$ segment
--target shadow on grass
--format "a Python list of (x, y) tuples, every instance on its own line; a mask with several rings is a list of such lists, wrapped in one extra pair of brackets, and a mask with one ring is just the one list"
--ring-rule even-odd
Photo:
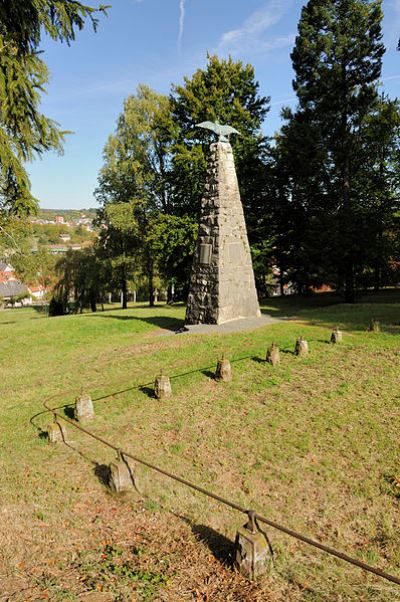
[(208, 378), (214, 380), (215, 378), (215, 370), (214, 372), (209, 369), (203, 369), (205, 370), (201, 370), (201, 374), (202, 374)]
[(208, 526), (200, 524), (191, 524), (192, 531), (197, 540), (205, 544), (216, 559), (224, 565), (231, 565), (233, 561), (234, 543), (225, 536), (216, 531), (212, 528)]
[(252, 358), (251, 356), (251, 360), (257, 363), (262, 364), (266, 364), (266, 363), (265, 359), (262, 358), (257, 356), (253, 356)]
[(74, 407), (71, 406), (73, 405), (68, 405), (63, 408), (65, 416), (70, 419), (73, 420), (75, 417)]
[(378, 292), (366, 292), (361, 295), (354, 304), (346, 304), (341, 297), (333, 293), (320, 293), (305, 297), (295, 295), (265, 299), (262, 303), (262, 312), (277, 318), (282, 318), (303, 320), (315, 326), (331, 328), (337, 325), (343, 328), (358, 331), (366, 331), (373, 317), (381, 322), (382, 332), (389, 334), (397, 334), (393, 330), (399, 312), (400, 296), (400, 289), (391, 289)]
[(97, 462), (81, 451), (76, 447), (68, 440), (66, 442), (64, 439), (64, 444), (71, 450), (77, 454), (85, 461), (92, 465), (93, 469), (93, 473), (98, 479), (101, 484), (109, 489), (110, 471), (110, 467), (105, 464), (101, 464)]
[(146, 386), (141, 386), (137, 389), (149, 398), (153, 399), (157, 399), (156, 398), (154, 387)]
[(109, 488), (110, 480), (110, 475), (111, 473), (109, 465), (95, 463), (95, 462), (91, 461), (93, 465), (94, 462), (94, 467), (93, 471), (95, 476), (97, 477), (101, 484), (108, 488)]
[(184, 325), (184, 320), (168, 316), (161, 316), (143, 317), (128, 315), (107, 315), (100, 313), (89, 314), (91, 317), (95, 317), (115, 320), (130, 321), (138, 321), (147, 323), (155, 326), (159, 328), (173, 332), (180, 330)]

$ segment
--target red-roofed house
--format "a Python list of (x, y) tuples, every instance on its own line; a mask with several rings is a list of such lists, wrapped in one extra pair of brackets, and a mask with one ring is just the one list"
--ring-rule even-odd
[(13, 268), (8, 264), (4, 262), (0, 261), (0, 283), (3, 283), (17, 280)]

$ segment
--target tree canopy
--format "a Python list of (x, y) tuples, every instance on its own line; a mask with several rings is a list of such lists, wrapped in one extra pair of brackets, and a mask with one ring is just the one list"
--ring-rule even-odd
[(295, 75), (293, 86), (298, 98), (298, 105), (295, 111), (284, 110), (286, 122), (277, 137), (273, 152), (270, 203), (274, 205), (272, 223), (277, 235), (277, 254), (281, 269), (302, 293), (323, 283), (342, 291), (347, 301), (355, 300), (356, 290), (365, 280), (367, 273), (388, 260), (388, 247), (380, 238), (390, 239), (399, 191), (392, 169), (398, 158), (398, 105), (378, 96), (378, 87), (384, 50), (381, 30), (382, 12), (380, 0), (309, 0), (302, 10), (292, 58)]
[(53, 120), (41, 113), (39, 109), (41, 95), (48, 80), (48, 68), (38, 52), (42, 35), (45, 31), (52, 39), (69, 44), (75, 39), (76, 31), (82, 29), (88, 19), (96, 29), (97, 24), (96, 13), (106, 10), (104, 6), (93, 8), (75, 0), (3, 0), (0, 5), (0, 210), (18, 215), (25, 215), (35, 210), (37, 203), (31, 194), (29, 181), (24, 164), (46, 151), (51, 149), (61, 152), (65, 134)]

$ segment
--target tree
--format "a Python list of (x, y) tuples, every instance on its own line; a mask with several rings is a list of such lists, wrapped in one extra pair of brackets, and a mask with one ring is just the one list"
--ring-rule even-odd
[(124, 202), (109, 202), (101, 211), (102, 220), (106, 228), (101, 230), (99, 242), (99, 256), (110, 263), (111, 271), (109, 285), (111, 289), (115, 288), (121, 292), (123, 310), (127, 308), (128, 294), (128, 281), (132, 280), (140, 269), (142, 260), (146, 261), (147, 272), (151, 275), (150, 283), (152, 291), (152, 271), (148, 265), (148, 251), (145, 244), (145, 232), (143, 224), (143, 203), (139, 200), (134, 199)]
[(244, 65), (241, 61), (235, 62), (231, 57), (227, 60), (209, 55), (206, 69), (198, 69), (191, 78), (184, 77), (184, 85), (173, 86), (171, 100), (174, 119), (178, 128), (178, 136), (173, 148), (173, 168), (172, 179), (176, 211), (197, 217), (205, 181), (208, 147), (213, 138), (208, 131), (194, 127), (201, 121), (208, 120), (230, 124), (243, 134), (232, 141), (243, 203), (245, 207), (251, 243), (255, 232), (265, 168), (265, 156), (267, 141), (261, 129), (269, 108), (269, 98), (259, 95), (259, 83), (255, 80), (254, 69), (250, 64)]
[[(231, 123), (244, 134), (234, 142), (241, 183), (248, 209), (248, 217), (255, 227), (251, 230), (256, 238), (257, 213), (261, 206), (260, 191), (264, 176), (264, 160), (266, 140), (261, 131), (261, 126), (268, 109), (268, 100), (258, 94), (258, 84), (254, 79), (254, 69), (249, 65), (209, 57), (208, 69), (196, 71), (192, 79), (186, 79), (184, 86), (174, 87), (170, 98), (157, 94), (146, 86), (138, 86), (137, 94), (129, 97), (124, 104), (124, 110), (119, 118), (115, 134), (110, 137), (104, 151), (104, 165), (99, 176), (99, 184), (96, 195), (102, 206), (99, 216), (107, 226), (102, 236), (110, 253), (124, 258), (136, 267), (138, 258), (148, 281), (150, 305), (154, 297), (153, 278), (157, 271), (168, 288), (168, 301), (172, 299), (172, 287), (184, 294), (187, 287), (197, 229), (196, 224), (205, 181), (208, 148), (212, 138), (208, 133), (195, 127), (196, 122), (206, 119), (217, 119)], [(113, 205), (116, 213), (127, 213), (118, 227), (107, 216)]]
[(109, 280), (108, 267), (106, 263), (101, 260), (95, 247), (91, 247), (80, 251), (69, 251), (57, 261), (56, 270), (59, 275), (59, 279), (55, 287), (49, 310), (50, 315), (61, 315), (71, 312), (82, 313), (85, 308), (90, 308), (94, 313), (97, 309), (97, 303), (103, 301)]
[(12, 260), (14, 271), (24, 283), (31, 285), (38, 285), (44, 292), (53, 286), (56, 282), (55, 266), (57, 261), (56, 257), (52, 255), (44, 248), (40, 248), (36, 251), (26, 248), (23, 252), (14, 254)]
[[(389, 266), (396, 261), (400, 251), (399, 241), (399, 231), (400, 175), (399, 171), (400, 159), (400, 104), (398, 100), (393, 100), (381, 95), (375, 109), (368, 117), (365, 123), (363, 136), (364, 146), (358, 183), (359, 189), (365, 200), (363, 207), (365, 212), (366, 236), (365, 254), (372, 277), (370, 281), (365, 277), (365, 284), (374, 286), (375, 290), (379, 290), (383, 285), (393, 283), (393, 277)], [(394, 281), (398, 282), (398, 273)]]
[(95, 17), (96, 12), (105, 10), (104, 5), (95, 9), (75, 0), (2, 0), (0, 7), (0, 210), (7, 214), (25, 215), (35, 210), (37, 203), (31, 194), (28, 177), (23, 164), (50, 149), (61, 151), (65, 132), (61, 131), (57, 124), (39, 112), (40, 96), (48, 79), (48, 70), (38, 51), (43, 31), (54, 39), (69, 44), (74, 40), (76, 30), (82, 29), (88, 18), (96, 29), (97, 21)]
[(343, 289), (346, 302), (355, 300), (356, 275), (362, 268), (364, 248), (360, 241), (360, 233), (364, 231), (363, 201), (357, 182), (361, 168), (364, 124), (377, 102), (377, 87), (384, 50), (381, 29), (382, 12), (380, 0), (310, 0), (302, 9), (295, 46), (291, 56), (296, 76), (293, 85), (299, 100), (298, 117), (313, 125), (318, 132), (317, 141), (324, 145), (326, 152), (326, 168), (331, 182), (325, 198), (335, 216), (335, 229), (332, 233), (332, 238), (335, 242), (331, 257), (337, 268), (337, 284)]
[(132, 271), (137, 271), (139, 263), (147, 277), (148, 283), (150, 305), (154, 305), (154, 280), (157, 244), (155, 244), (153, 228), (159, 216), (168, 214), (173, 210), (170, 175), (171, 171), (171, 145), (174, 139), (175, 126), (171, 117), (170, 102), (168, 97), (158, 94), (146, 86), (140, 85), (136, 95), (129, 96), (124, 103), (124, 109), (118, 120), (116, 132), (109, 138), (104, 151), (104, 165), (99, 174), (99, 185), (95, 193), (102, 206), (98, 216), (106, 226), (101, 236), (104, 250), (119, 269), (123, 299), (126, 299), (126, 284)]
[(177, 289), (181, 288), (180, 297), (186, 300), (188, 292), (188, 286), (197, 235), (197, 225), (190, 216), (179, 216), (160, 213), (153, 216), (147, 237), (147, 243), (155, 260), (158, 272), (166, 284), (167, 288), (167, 303), (172, 303), (177, 293)]
[(289, 109), (285, 109), (281, 115), (286, 121), (275, 138), (275, 144), (271, 149), (271, 158), (267, 191), (267, 205), (269, 209), (264, 227), (265, 231), (274, 237), (274, 245), (273, 254), (280, 273), (280, 288), (283, 295), (284, 285), (290, 282), (300, 294), (307, 294), (311, 288), (332, 281), (331, 258), (332, 247), (335, 243), (334, 231), (335, 209), (329, 196), (330, 178), (328, 167), (328, 155), (322, 139), (319, 126), (300, 111), (294, 113)]

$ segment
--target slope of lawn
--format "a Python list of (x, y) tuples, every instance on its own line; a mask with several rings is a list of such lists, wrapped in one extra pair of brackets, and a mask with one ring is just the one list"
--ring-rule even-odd
[[(108, 464), (114, 459), (112, 451), (68, 426), (69, 444), (49, 445), (44, 434), (52, 416), (43, 412), (43, 400), (54, 394), (52, 404), (71, 416), (71, 404), (82, 389), (93, 397), (96, 415), (89, 429), (134, 454), (304, 534), (400, 577), (400, 456), (399, 449), (400, 379), (400, 293), (392, 292), (368, 296), (351, 307), (326, 294), (303, 300), (298, 298), (272, 299), (262, 310), (283, 320), (251, 332), (219, 335), (172, 334), (183, 322), (184, 306), (132, 307), (124, 311), (114, 308), (95, 314), (49, 318), (31, 308), (0, 311), (0, 359), (1, 363), (0, 442), (1, 493), (0, 508), (0, 600), (93, 600), (372, 601), (400, 600), (400, 587), (368, 574), (268, 528), (275, 555), (267, 576), (252, 584), (230, 570), (229, 557), (236, 530), (247, 518), (141, 466), (135, 467), (140, 494), (118, 496), (109, 492), (104, 482)], [(154, 378), (161, 368), (172, 378), (173, 398), (161, 402), (152, 397)], [(216, 362), (223, 353), (232, 361), (233, 381), (219, 384), (212, 378)], [(263, 362), (267, 346), (274, 340), (281, 348), (281, 365), (273, 368)], [(300, 334), (308, 340), (311, 354), (305, 359), (293, 356), (294, 342)], [(343, 344), (329, 345), (331, 329), (337, 325), (344, 331)], [(372, 316), (381, 321), (381, 333), (366, 332)]]

